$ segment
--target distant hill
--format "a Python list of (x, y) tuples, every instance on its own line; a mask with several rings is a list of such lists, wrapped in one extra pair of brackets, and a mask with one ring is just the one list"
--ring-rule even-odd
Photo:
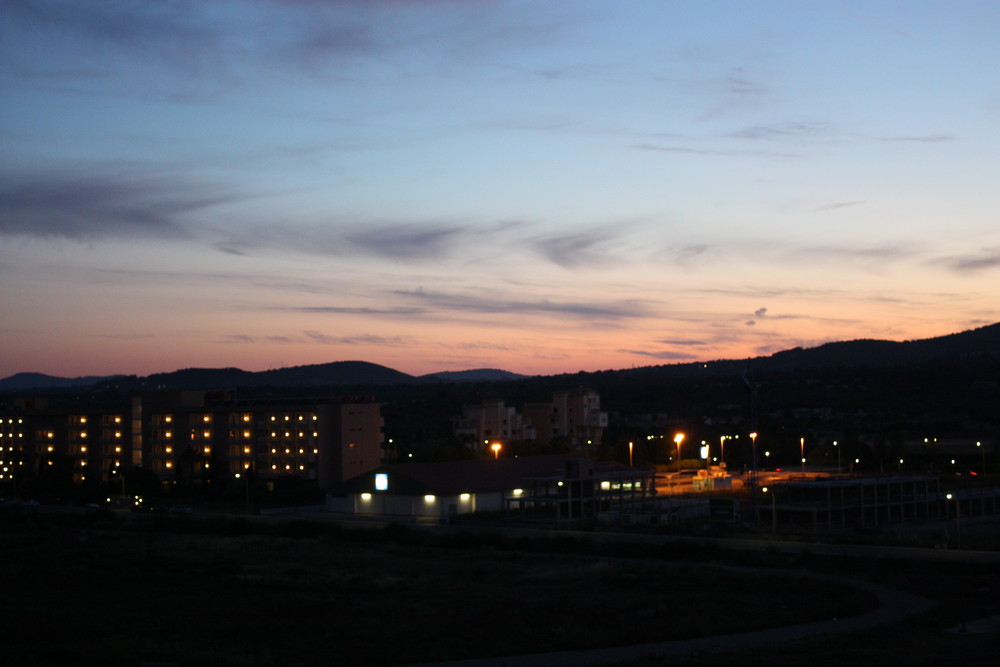
[[(235, 368), (210, 369), (192, 368), (142, 377), (123, 376), (63, 378), (36, 373), (20, 373), (0, 380), (0, 391), (17, 391), (91, 386), (114, 390), (217, 389), (261, 386), (280, 387), (375, 386), (439, 383), (507, 382), (535, 378), (543, 381), (544, 376), (526, 376), (497, 369), (480, 369), (441, 372), (417, 377), (377, 364), (361, 361), (339, 361), (325, 364), (306, 365), (258, 372), (250, 372)], [(752, 370), (781, 371), (801, 369), (900, 367), (963, 359), (1000, 360), (1000, 322), (975, 329), (933, 338), (900, 342), (870, 339), (828, 343), (812, 348), (796, 348), (749, 360)], [(714, 375), (740, 375), (748, 364), (746, 359), (651, 366), (622, 370), (548, 376), (553, 380), (586, 383), (614, 377), (619, 381), (654, 381)]]
[[(259, 386), (284, 387), (322, 387), (326, 386), (402, 384), (414, 382), (414, 377), (387, 367), (363, 361), (342, 361), (323, 364), (307, 365), (257, 372), (244, 371), (237, 368), (211, 369), (187, 369), (166, 373), (155, 374), (142, 378), (134, 378), (129, 386), (134, 390), (187, 389), (217, 389)], [(120, 386), (124, 383), (117, 379), (114, 384)]]
[(989, 356), (1000, 359), (1000, 323), (940, 337), (900, 342), (867, 339), (829, 343), (813, 348), (796, 348), (753, 360), (754, 367), (778, 370), (797, 368), (818, 368), (868, 366), (873, 367), (901, 366), (925, 363), (938, 359), (977, 356)]
[(471, 369), (463, 371), (446, 371), (420, 376), (421, 381), (468, 382), (510, 381), (524, 379), (531, 376), (528, 376), (498, 369)]
[(57, 377), (39, 373), (24, 372), (15, 374), (0, 380), (0, 391), (15, 391), (27, 389), (42, 389), (63, 388), (93, 385), (120, 376), (90, 376), (71, 378)]

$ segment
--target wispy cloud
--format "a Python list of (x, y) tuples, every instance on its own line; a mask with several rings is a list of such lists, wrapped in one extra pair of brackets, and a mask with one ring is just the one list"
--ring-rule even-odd
[(744, 149), (729, 149), (697, 148), (678, 146), (669, 146), (646, 143), (632, 144), (632, 148), (639, 150), (667, 153), (697, 155), (715, 157), (730, 157), (739, 158), (743, 157), (764, 158), (795, 158), (800, 156), (795, 153), (780, 151), (750, 150)]
[(631, 349), (620, 349), (616, 352), (627, 354), (649, 357), (660, 360), (685, 361), (697, 360), (697, 356), (689, 353), (670, 350), (662, 351), (635, 350)]
[(950, 270), (960, 274), (970, 274), (1000, 268), (1000, 248), (983, 249), (977, 253), (971, 253), (951, 256), (934, 261), (943, 265)]
[(956, 136), (945, 134), (938, 134), (934, 135), (912, 136), (887, 137), (883, 138), (882, 141), (906, 142), (929, 143), (937, 143), (948, 142), (957, 140)]
[(553, 262), (565, 268), (577, 268), (583, 266), (593, 267), (603, 265), (610, 261), (607, 245), (611, 237), (606, 232), (595, 231), (590, 232), (553, 236), (536, 240), (535, 245), (544, 256)]
[(365, 344), (396, 347), (408, 344), (408, 339), (403, 337), (396, 336), (392, 337), (385, 337), (372, 334), (367, 334), (351, 336), (334, 336), (317, 331), (310, 331), (308, 330), (303, 332), (307, 339), (313, 342), (320, 343), (326, 345), (352, 345)]
[(35, 174), (12, 173), (0, 174), (0, 234), (11, 235), (89, 239), (111, 237), (143, 237), (156, 238), (185, 237), (190, 235), (184, 221), (190, 214), (232, 201), (236, 197), (224, 188), (195, 182), (185, 177), (170, 173), (125, 175), (109, 171), (90, 173), (57, 173)]
[(837, 210), (864, 204), (866, 202), (860, 201), (846, 201), (844, 202), (836, 202), (819, 206), (813, 210), (817, 212)]
[(265, 309), (305, 313), (324, 314), (341, 314), (375, 316), (406, 317), (417, 315), (427, 312), (426, 309), (411, 307), (397, 307), (383, 308), (361, 307), (315, 306), (272, 306)]
[(357, 249), (370, 254), (399, 259), (436, 259), (448, 254), (454, 243), (458, 241), (464, 232), (457, 227), (451, 226), (414, 224), (410, 225), (395, 224), (347, 231), (344, 235), (344, 239)]
[(770, 140), (807, 137), (808, 138), (827, 137), (833, 135), (836, 129), (833, 124), (824, 122), (786, 122), (767, 125), (750, 126), (731, 134), (732, 138), (762, 140)]
[(554, 301), (546, 299), (532, 300), (509, 299), (475, 295), (449, 294), (418, 289), (411, 291), (395, 291), (396, 295), (421, 302), (443, 310), (489, 314), (508, 313), (531, 314), (543, 314), (607, 320), (615, 320), (644, 317), (649, 314), (648, 307), (643, 303), (628, 300), (600, 303)]

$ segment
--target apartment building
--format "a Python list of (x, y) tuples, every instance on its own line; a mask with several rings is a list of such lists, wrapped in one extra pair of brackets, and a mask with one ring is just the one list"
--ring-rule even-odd
[(491, 442), (530, 441), (544, 446), (558, 439), (565, 439), (569, 444), (581, 448), (599, 445), (608, 422), (607, 413), (601, 411), (599, 393), (590, 389), (580, 388), (553, 393), (551, 402), (545, 403), (528, 403), (519, 409), (505, 405), (502, 399), (494, 399), (465, 407), (462, 416), (455, 419), (453, 425), (455, 435), (472, 447), (479, 449), (488, 448)]
[(113, 480), (128, 467), (145, 467), (166, 482), (206, 482), (252, 471), (258, 479), (273, 480), (282, 477), (295, 477), (326, 487), (376, 468), (382, 460), (382, 421), (380, 405), (368, 397), (240, 400), (233, 394), (198, 391), (173, 391), (138, 394), (116, 405), (75, 406), (70, 409), (49, 406), (43, 401), (32, 403), (14, 401), (0, 412), (3, 433), (0, 437), (0, 468), (6, 477), (53, 468), (70, 469), (74, 482)]

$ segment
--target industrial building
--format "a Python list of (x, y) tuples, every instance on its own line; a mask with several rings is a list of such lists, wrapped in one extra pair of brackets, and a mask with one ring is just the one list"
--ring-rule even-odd
[(478, 512), (499, 512), (527, 520), (561, 521), (595, 517), (602, 511), (636, 511), (652, 502), (655, 492), (652, 472), (630, 468), (614, 463), (601, 463), (574, 455), (547, 455), (540, 456), (390, 465), (383, 466), (334, 487), (327, 496), (327, 508), (330, 512), (362, 516), (403, 518), (447, 521), (460, 515)]

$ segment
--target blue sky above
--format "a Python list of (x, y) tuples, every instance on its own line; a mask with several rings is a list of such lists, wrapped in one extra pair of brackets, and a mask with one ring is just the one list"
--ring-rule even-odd
[(482, 2), (387, 0), (321, 2), (267, 0), (78, 2), (3, 0), (0, 21), (0, 290), (4, 307), (0, 376), (26, 370), (61, 374), (148, 373), (190, 366), (238, 366), (249, 369), (362, 358), (413, 373), (491, 366), (527, 373), (551, 373), (748, 356), (854, 337), (909, 339), (943, 334), (1000, 320), (1000, 195), (996, 194), (1000, 109), (1000, 5), (990, 2)]

